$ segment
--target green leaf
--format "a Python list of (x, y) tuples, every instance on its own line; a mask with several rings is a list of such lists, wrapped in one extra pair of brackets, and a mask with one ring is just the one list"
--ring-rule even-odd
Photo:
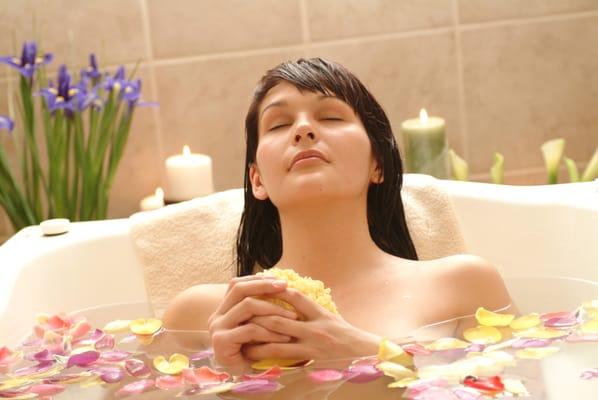
[(543, 154), (544, 159), (546, 168), (548, 173), (548, 184), (556, 184), (558, 181), (558, 173), (561, 160), (564, 152), (565, 144), (565, 140), (561, 138), (546, 141), (541, 147), (541, 150)]
[(565, 161), (569, 176), (570, 182), (579, 182), (580, 178), (579, 177), (578, 169), (575, 163), (572, 159), (564, 157), (564, 161)]
[(468, 166), (465, 160), (458, 156), (454, 150), (450, 148), (449, 153), (449, 157), (453, 174), (454, 179), (462, 181), (466, 181), (468, 177)]
[(496, 184), (502, 184), (504, 177), (504, 157), (501, 153), (495, 152), (494, 157), (494, 163), (490, 171), (492, 182)]
[(591, 181), (598, 178), (598, 147), (597, 147), (590, 161), (586, 167), (582, 175), (581, 180), (584, 181)]

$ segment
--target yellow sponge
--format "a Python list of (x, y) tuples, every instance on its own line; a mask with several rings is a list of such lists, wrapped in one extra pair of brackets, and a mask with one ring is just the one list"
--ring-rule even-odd
[[(280, 269), (275, 267), (256, 274), (258, 275), (274, 277), (288, 282), (287, 287), (298, 290), (334, 314), (338, 314), (337, 308), (334, 302), (333, 302), (330, 289), (325, 287), (324, 282), (307, 277), (302, 277), (297, 273), (291, 269)], [(279, 305), (288, 310), (295, 311), (294, 307), (284, 301), (277, 299), (268, 298), (267, 300)]]

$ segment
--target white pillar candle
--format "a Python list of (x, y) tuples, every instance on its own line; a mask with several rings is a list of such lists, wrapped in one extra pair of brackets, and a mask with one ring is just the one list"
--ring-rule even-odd
[(166, 197), (168, 201), (183, 201), (202, 196), (207, 195), (213, 192), (212, 164), (212, 160), (209, 156), (202, 154), (195, 154), (191, 153), (189, 146), (185, 145), (182, 154), (172, 156), (167, 158), (166, 163), (166, 176), (167, 180)]
[(143, 211), (148, 211), (158, 209), (164, 207), (165, 203), (164, 202), (164, 194), (163, 189), (159, 187), (156, 190), (154, 195), (148, 196), (143, 199), (140, 203), (140, 209)]

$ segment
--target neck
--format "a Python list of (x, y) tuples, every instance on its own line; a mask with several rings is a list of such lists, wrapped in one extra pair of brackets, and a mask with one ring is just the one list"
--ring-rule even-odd
[(360, 198), (349, 201), (345, 198), (338, 201), (329, 200), (320, 204), (296, 204), (279, 211), (281, 224), (283, 249), (281, 258), (275, 266), (281, 268), (291, 268), (301, 275), (324, 281), (329, 286), (334, 286), (344, 281), (351, 280), (392, 256), (382, 251), (371, 238), (368, 227), (366, 201)]

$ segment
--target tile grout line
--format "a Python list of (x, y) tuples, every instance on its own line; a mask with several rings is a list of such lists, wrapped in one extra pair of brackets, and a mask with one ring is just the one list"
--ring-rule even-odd
[(465, 159), (469, 159), (469, 136), (464, 86), (463, 57), (460, 26), (459, 25), (460, 18), (459, 17), (458, 0), (452, 0), (453, 17), (455, 44), (457, 76), (459, 110), (460, 128), (460, 135), (462, 142), (462, 149)]
[[(158, 91), (153, 51), (151, 29), (150, 24), (147, 0), (140, 0), (141, 10), (143, 22), (143, 26), (145, 39), (146, 51), (148, 58), (148, 65), (150, 76), (150, 88), (154, 98), (153, 100), (159, 103), (159, 95)], [(159, 162), (160, 167), (163, 159), (165, 159), (164, 154), (161, 118), (157, 107), (153, 107), (152, 112), (155, 128), (155, 137), (158, 148), (158, 154), (160, 158)], [(160, 185), (163, 186), (164, 180), (164, 173), (163, 168), (160, 168)]]
[(304, 53), (306, 57), (310, 57), (310, 50), (308, 46), (311, 40), (310, 36), (308, 18), (308, 14), (306, 0), (299, 0), (299, 5), (301, 18), (302, 34), (303, 47)]
[(461, 24), (461, 30), (466, 31), (488, 29), (505, 26), (526, 25), (558, 21), (562, 21), (578, 19), (590, 18), (598, 16), (598, 11), (591, 10), (593, 11), (587, 11), (538, 16), (534, 17), (520, 18), (508, 19), (493, 21), (478, 22)]

